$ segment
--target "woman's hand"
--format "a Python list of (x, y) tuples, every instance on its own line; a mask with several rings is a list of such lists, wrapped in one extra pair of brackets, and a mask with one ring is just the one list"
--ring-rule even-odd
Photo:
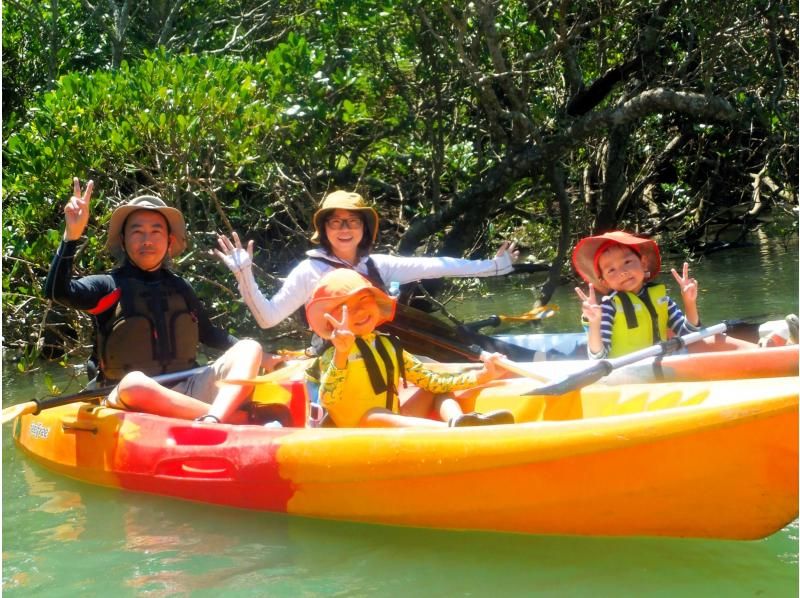
[(602, 317), (602, 306), (597, 302), (594, 287), (590, 282), (589, 287), (589, 294), (587, 295), (578, 287), (575, 288), (576, 293), (582, 301), (581, 307), (583, 316), (590, 326), (593, 324), (599, 324)]
[(225, 235), (219, 235), (218, 240), (219, 250), (214, 248), (213, 253), (235, 274), (251, 267), (253, 262), (253, 251), (254, 241), (250, 240), (247, 245), (247, 250), (243, 248), (238, 234), (234, 231), (232, 234), (233, 242)]
[(80, 183), (78, 177), (73, 177), (73, 195), (67, 204), (64, 209), (66, 226), (64, 236), (64, 241), (71, 241), (79, 239), (83, 233), (88, 223), (90, 201), (93, 189), (93, 180), (88, 181), (85, 191), (82, 194)]
[(504, 256), (504, 254), (508, 254), (508, 258), (513, 265), (518, 259), (520, 253), (515, 241), (510, 242), (504, 241), (499, 248), (497, 252), (495, 257), (500, 258)]

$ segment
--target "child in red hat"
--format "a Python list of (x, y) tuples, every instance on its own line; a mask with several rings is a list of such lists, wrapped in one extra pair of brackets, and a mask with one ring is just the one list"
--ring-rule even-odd
[[(667, 294), (665, 285), (653, 281), (660, 271), (661, 263), (659, 249), (654, 241), (620, 231), (614, 231), (601, 235), (584, 238), (577, 244), (573, 253), (573, 265), (579, 274), (589, 285), (588, 295), (579, 288), (574, 289), (582, 301), (583, 320), (588, 324), (588, 351), (590, 358), (597, 359), (622, 355), (644, 348), (666, 339), (668, 329), (678, 336), (699, 329), (700, 321), (696, 303), (698, 290), (697, 281), (689, 276), (688, 264), (684, 262), (682, 276), (672, 269), (672, 273), (680, 288), (686, 315)], [(599, 304), (596, 298), (595, 289), (604, 294)]]
[[(341, 268), (330, 272), (320, 279), (306, 308), (307, 319), (314, 332), (332, 344), (320, 357), (319, 398), (336, 425), (340, 427), (369, 426), (375, 427), (426, 426), (469, 426), (514, 423), (513, 415), (507, 411), (496, 411), (484, 414), (474, 413), (464, 414), (454, 396), (442, 393), (474, 387), (499, 377), (500, 372), (495, 363), (498, 353), (487, 357), (482, 370), (455, 374), (437, 374), (423, 367), (419, 361), (401, 348), (389, 335), (375, 334), (375, 327), (394, 318), (395, 300), (373, 285), (364, 277), (351, 269)], [(443, 422), (404, 415), (398, 396), (399, 381), (403, 378), (436, 395), (435, 405)]]

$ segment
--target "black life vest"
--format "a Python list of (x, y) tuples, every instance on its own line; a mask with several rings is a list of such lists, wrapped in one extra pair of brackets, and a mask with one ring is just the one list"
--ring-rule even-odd
[(140, 371), (151, 376), (196, 367), (197, 348), (199, 340), (199, 329), (197, 318), (190, 308), (189, 298), (191, 291), (186, 282), (178, 276), (165, 270), (160, 280), (151, 282), (128, 276), (118, 270), (111, 273), (120, 292), (112, 317), (98, 331), (97, 345), (101, 372), (105, 381), (117, 381), (130, 371)]

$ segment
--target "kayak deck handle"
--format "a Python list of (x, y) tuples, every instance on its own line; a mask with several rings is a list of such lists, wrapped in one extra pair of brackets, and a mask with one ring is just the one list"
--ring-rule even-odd
[(227, 459), (216, 457), (185, 457), (183, 458), (167, 459), (159, 462), (156, 468), (156, 475), (164, 477), (192, 479), (233, 479), (234, 465)]
[(62, 431), (66, 433), (73, 432), (89, 432), (95, 436), (98, 432), (98, 428), (96, 425), (86, 424), (79, 424), (76, 419), (63, 419), (61, 425)]

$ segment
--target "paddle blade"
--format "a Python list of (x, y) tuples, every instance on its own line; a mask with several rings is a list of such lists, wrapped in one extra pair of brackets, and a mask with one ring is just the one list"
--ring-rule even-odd
[(35, 413), (38, 409), (38, 403), (35, 401), (30, 401), (28, 402), (11, 406), (3, 409), (2, 414), (2, 424), (9, 422), (20, 416)]
[(518, 316), (510, 316), (502, 315), (498, 317), (503, 321), (526, 321), (541, 320), (553, 316), (558, 310), (558, 305), (545, 305), (543, 306), (538, 306), (525, 313)]
[(548, 379), (544, 376), (531, 372), (526, 369), (520, 364), (511, 361), (503, 358), (497, 360), (497, 365), (509, 372), (521, 377), (533, 379), (542, 382)]
[(310, 359), (288, 362), (284, 367), (277, 369), (267, 374), (258, 376), (248, 379), (227, 379), (218, 381), (217, 385), (247, 385), (274, 384), (290, 380), (307, 369), (314, 360)]

